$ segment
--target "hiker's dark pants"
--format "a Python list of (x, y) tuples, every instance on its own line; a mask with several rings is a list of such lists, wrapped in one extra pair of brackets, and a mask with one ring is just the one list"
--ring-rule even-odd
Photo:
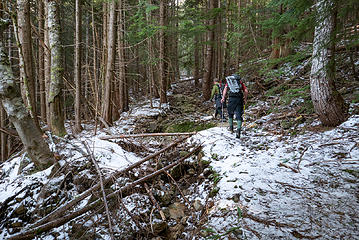
[(221, 99), (220, 98), (216, 98), (215, 100), (216, 106), (215, 106), (216, 108), (215, 113), (215, 117), (219, 114), (220, 117), (223, 118), (224, 118), (224, 113), (222, 112), (222, 108), (226, 107), (224, 102), (222, 107)]
[(243, 97), (236, 97), (230, 96), (228, 102), (227, 111), (228, 109), (228, 118), (232, 118), (233, 120), (234, 115), (236, 115), (236, 119), (242, 121), (243, 121), (242, 117), (243, 113)]

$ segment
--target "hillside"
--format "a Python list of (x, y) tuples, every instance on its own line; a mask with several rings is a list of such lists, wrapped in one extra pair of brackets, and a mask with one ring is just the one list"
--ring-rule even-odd
[[(46, 132), (46, 139), (58, 157), (61, 168), (50, 176), (51, 169), (33, 173), (33, 164), (28, 161), (25, 152), (20, 152), (1, 165), (0, 189), (1, 193), (0, 238), (18, 239), (39, 234), (41, 239), (250, 239), (358, 239), (357, 235), (359, 224), (358, 166), (359, 162), (359, 103), (355, 102), (359, 88), (354, 85), (348, 86), (344, 95), (347, 101), (351, 101), (348, 120), (336, 128), (327, 128), (322, 126), (311, 109), (308, 82), (290, 79), (288, 83), (284, 81), (261, 93), (253, 95), (256, 85), (247, 80), (248, 87), (253, 90), (245, 115), (244, 133), (239, 140), (227, 130), (227, 123), (213, 118), (213, 103), (202, 101), (196, 89), (188, 86), (193, 83), (185, 81), (173, 85), (169, 97), (169, 104), (158, 107), (158, 99), (153, 99), (154, 108), (150, 107), (149, 101), (138, 102), (111, 127), (97, 130), (92, 121), (84, 125), (85, 130), (81, 134), (70, 134), (61, 139)], [(159, 132), (177, 133), (173, 136), (155, 136)], [(152, 133), (154, 136), (131, 136), (127, 134)], [(193, 132), (192, 136), (180, 135), (179, 132)], [(69, 133), (73, 127), (68, 123), (67, 128)]]

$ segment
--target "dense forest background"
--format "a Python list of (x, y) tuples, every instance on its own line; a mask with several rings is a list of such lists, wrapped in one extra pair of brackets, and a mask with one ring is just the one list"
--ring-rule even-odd
[[(0, 0), (0, 238), (17, 239), (43, 238), (50, 239), (334, 239), (356, 239), (359, 225), (358, 165), (359, 147), (359, 4), (357, 0), (46, 0)], [(224, 82), (225, 76), (238, 73), (249, 90), (241, 138), (237, 139), (227, 128), (227, 123), (212, 116), (214, 111), (211, 93), (214, 78)]]
[[(41, 145), (41, 132), (36, 130), (45, 125), (57, 136), (66, 135), (65, 120), (77, 132), (81, 131), (83, 121), (95, 120), (95, 126), (109, 126), (120, 117), (121, 113), (129, 110), (131, 103), (144, 99), (160, 98), (162, 104), (168, 103), (167, 93), (172, 84), (181, 80), (181, 76), (191, 77), (200, 98), (209, 101), (213, 78), (223, 79), (227, 75), (238, 72), (251, 89), (251, 95), (259, 93), (281, 84), (277, 67), (284, 64), (298, 65), (311, 58), (308, 67), (312, 64), (311, 79), (311, 98), (314, 104), (314, 110), (325, 125), (336, 126), (346, 118), (346, 106), (334, 84), (339, 84), (335, 66), (344, 62), (351, 77), (348, 81), (358, 81), (358, 71), (354, 62), (358, 55), (359, 35), (358, 14), (359, 5), (357, 0), (329, 0), (325, 1), (299, 0), (212, 0), (208, 1), (192, 0), (153, 0), (73, 1), (61, 0), (33, 1), (0, 1), (2, 67), (1, 94), (2, 98), (1, 117), (1, 161), (5, 160), (22, 145), (14, 136), (19, 135), (32, 158), (39, 162), (38, 166), (46, 164), (51, 152), (36, 153), (32, 138), (37, 138), (36, 145)], [(5, 90), (20, 85), (20, 92)], [(29, 116), (24, 117), (25, 112), (30, 112)]]

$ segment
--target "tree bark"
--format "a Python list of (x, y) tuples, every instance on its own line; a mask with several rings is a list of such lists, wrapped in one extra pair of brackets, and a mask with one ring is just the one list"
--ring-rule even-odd
[[(7, 134), (1, 131), (0, 134), (0, 147), (1, 151), (0, 162), (4, 162), (7, 158), (8, 154), (7, 144)], [(0, 126), (1, 128), (5, 128), (6, 126), (6, 115), (5, 111), (0, 103)]]
[(126, 76), (126, 67), (125, 63), (126, 59), (125, 50), (125, 41), (124, 36), (125, 30), (124, 5), (124, 1), (126, 0), (120, 0), (119, 3), (119, 22), (118, 27), (119, 25), (118, 32), (118, 45), (119, 67), (119, 101), (119, 112), (125, 112), (129, 110), (128, 95), (128, 86)]
[(104, 88), (104, 92), (102, 102), (102, 117), (108, 124), (112, 124), (111, 104), (112, 98), (112, 93), (111, 95), (112, 88), (112, 84), (114, 77), (114, 68), (116, 48), (116, 28), (115, 24), (116, 18), (116, 1), (112, 0), (109, 5), (109, 9), (110, 13), (108, 21), (108, 30), (107, 34), (108, 38), (107, 45), (107, 55), (106, 70), (103, 88)]
[(48, 102), (49, 97), (49, 93), (51, 77), (51, 53), (49, 39), (49, 33), (48, 14), (48, 9), (49, 9), (48, 5), (49, 5), (48, 1), (44, 1), (44, 14), (45, 18), (44, 25), (44, 41), (45, 49), (44, 47), (45, 52), (44, 57), (44, 73), (45, 87), (46, 107), (46, 121), (50, 126), (50, 110)]
[(17, 17), (18, 33), (20, 48), (20, 58), (22, 59), (24, 76), (23, 77), (23, 83), (26, 101), (31, 114), (36, 124), (39, 128), (39, 124), (36, 112), (36, 105), (35, 101), (36, 97), (35, 92), (35, 74), (33, 58), (32, 47), (32, 42), (30, 16), (30, 1), (26, 0), (17, 0)]
[(76, 27), (75, 32), (75, 65), (74, 72), (75, 92), (75, 131), (77, 132), (82, 132), (81, 119), (81, 72), (82, 74), (81, 68), (82, 50), (81, 46), (82, 36), (81, 32), (82, 30), (82, 1), (80, 0), (76, 0), (75, 3), (75, 23)]
[(194, 41), (194, 60), (194, 73), (195, 87), (199, 87), (200, 71), (200, 58), (199, 53), (200, 55), (200, 49), (199, 45), (200, 45), (199, 41), (199, 37), (198, 34), (195, 34)]
[(230, 7), (232, 3), (232, 0), (229, 0), (227, 5), (226, 8), (226, 13), (225, 18), (226, 26), (224, 36), (224, 54), (224, 69), (223, 71), (224, 77), (229, 75), (230, 73), (230, 66), (231, 68), (230, 60), (231, 46), (229, 40), (230, 42), (229, 36), (230, 32), (233, 32), (233, 25), (231, 21), (231, 12)]
[(91, 17), (92, 33), (93, 61), (93, 85), (92, 83), (93, 89), (92, 93), (94, 96), (95, 106), (95, 110), (96, 120), (98, 115), (98, 110), (100, 106), (99, 99), (99, 91), (98, 72), (98, 67), (97, 61), (98, 63), (97, 57), (98, 55), (96, 50), (98, 45), (96, 45), (96, 35), (97, 31), (96, 30), (96, 25), (94, 9), (94, 3), (92, 3), (91, 6)]
[(39, 30), (38, 49), (39, 47), (38, 58), (38, 80), (40, 92), (39, 94), (40, 96), (40, 106), (41, 118), (43, 122), (47, 122), (46, 111), (46, 96), (45, 91), (46, 93), (45, 80), (45, 41), (44, 37), (45, 25), (44, 21), (45, 21), (44, 3), (43, 0), (39, 0), (38, 3), (38, 14)]
[(51, 53), (51, 78), (49, 88), (49, 94), (48, 98), (49, 110), (50, 126), (51, 130), (54, 134), (58, 136), (62, 136), (66, 135), (66, 131), (64, 125), (63, 102), (62, 98), (63, 78), (63, 53), (62, 44), (60, 38), (60, 21), (59, 6), (61, 1), (53, 0), (48, 0), (48, 16), (47, 16), (49, 32), (49, 42)]
[[(316, 4), (317, 18), (317, 24), (315, 28), (315, 32), (313, 46), (313, 55), (311, 72), (310, 76), (311, 96), (315, 111), (318, 115), (321, 122), (327, 126), (336, 126), (343, 122), (347, 117), (347, 111), (348, 109), (342, 97), (335, 88), (335, 76), (334, 53), (335, 55), (334, 46), (335, 42), (334, 41), (335, 15), (332, 13), (335, 8), (333, 0), (318, 0)], [(329, 48), (332, 48), (331, 54), (330, 55)]]
[(274, 37), (272, 41), (272, 50), (269, 58), (272, 59), (278, 59), (280, 56), (280, 42), (279, 37)]
[[(212, 71), (214, 50), (213, 46), (215, 37), (215, 32), (214, 27), (213, 29), (215, 23), (214, 21), (214, 17), (211, 17), (208, 24), (210, 29), (209, 28), (207, 39), (208, 42), (206, 51), (205, 62), (205, 69), (203, 78), (202, 87), (203, 97), (205, 101), (210, 99), (212, 82)], [(213, 10), (215, 8), (217, 0), (210, 0), (209, 3), (209, 11)]]
[[(27, 152), (29, 157), (34, 163), (36, 167), (41, 170), (48, 168), (55, 163), (53, 156), (48, 146), (42, 137), (42, 133), (36, 125), (27, 110), (22, 99), (19, 87), (15, 84), (15, 80), (7, 58), (3, 50), (2, 41), (0, 41), (0, 95), (2, 104), (8, 115), (10, 120), (14, 125), (23, 144)], [(1, 30), (0, 34), (2, 34)]]
[(160, 25), (161, 27), (159, 35), (159, 71), (160, 77), (159, 75), (161, 88), (160, 91), (160, 102), (163, 103), (167, 103), (167, 65), (166, 50), (165, 29), (166, 23), (166, 10), (167, 0), (161, 0), (160, 3)]

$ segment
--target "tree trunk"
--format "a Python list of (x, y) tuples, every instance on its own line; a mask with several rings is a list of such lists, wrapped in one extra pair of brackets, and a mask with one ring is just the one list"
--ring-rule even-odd
[(272, 41), (272, 50), (269, 58), (272, 59), (278, 59), (280, 56), (280, 42), (279, 37), (274, 37)]
[(36, 106), (35, 102), (36, 97), (35, 92), (35, 73), (33, 60), (32, 45), (31, 27), (30, 18), (30, 1), (26, 0), (17, 0), (17, 8), (18, 33), (20, 48), (20, 58), (22, 59), (24, 76), (23, 77), (23, 83), (26, 101), (32, 117), (34, 118), (35, 123), (39, 128), (39, 124), (36, 112)]
[[(202, 87), (203, 96), (204, 100), (210, 100), (212, 81), (212, 66), (213, 60), (214, 50), (213, 46), (215, 37), (215, 30), (213, 29), (215, 22), (213, 16), (209, 21), (209, 27), (211, 28), (208, 33), (207, 40), (208, 41), (205, 59), (205, 69), (203, 78)], [(213, 10), (215, 8), (217, 0), (210, 0), (209, 3), (209, 11)]]
[(19, 88), (15, 83), (15, 80), (7, 58), (3, 50), (2, 43), (0, 40), (0, 95), (3, 106), (7, 113), (11, 122), (13, 123), (24, 146), (27, 152), (29, 157), (34, 163), (36, 167), (41, 170), (48, 168), (55, 163), (53, 156), (48, 146), (42, 137), (42, 133), (36, 125), (24, 105)]
[[(217, 72), (215, 76), (220, 80), (223, 78), (223, 59), (224, 55), (223, 52), (223, 45), (222, 43), (224, 39), (222, 36), (223, 36), (222, 19), (222, 13), (217, 19), (216, 35), (217, 55), (216, 59), (218, 60), (214, 62), (217, 64), (216, 70), (217, 68)], [(220, 5), (217, 7), (221, 8), (222, 6)], [(221, 1), (219, 1), (219, 4), (221, 4)]]
[(166, 10), (167, 0), (161, 0), (160, 3), (160, 25), (161, 27), (159, 35), (159, 71), (160, 77), (159, 75), (161, 89), (160, 90), (160, 102), (163, 103), (167, 103), (167, 76), (166, 49), (165, 32), (164, 28), (166, 25)]
[[(1, 151), (0, 162), (4, 162), (7, 158), (8, 154), (7, 147), (7, 134), (0, 132), (0, 147)], [(0, 103), (0, 126), (1, 128), (5, 128), (6, 126), (6, 115), (5, 111)]]
[(128, 111), (129, 107), (128, 98), (128, 86), (126, 78), (126, 67), (125, 63), (126, 59), (125, 52), (125, 38), (124, 40), (125, 34), (124, 36), (125, 30), (125, 26), (124, 5), (124, 1), (126, 0), (120, 0), (119, 3), (119, 22), (118, 27), (119, 25), (118, 34), (118, 44), (119, 66), (119, 87), (120, 107), (119, 111), (122, 113), (123, 112)]
[(44, 41), (45, 43), (44, 34), (44, 30), (45, 26), (44, 22), (45, 20), (44, 16), (45, 16), (44, 8), (44, 4), (43, 0), (39, 0), (38, 3), (38, 14), (39, 30), (38, 49), (39, 47), (38, 58), (38, 80), (40, 92), (40, 106), (41, 118), (43, 122), (47, 122), (46, 115), (46, 96), (45, 91), (46, 93), (45, 82), (45, 63), (44, 65), (45, 57), (45, 50)]
[(229, 75), (230, 73), (230, 60), (231, 46), (229, 40), (229, 33), (232, 32), (233, 32), (233, 25), (231, 21), (231, 12), (230, 7), (232, 3), (232, 0), (229, 0), (227, 5), (226, 8), (226, 13), (225, 18), (226, 26), (224, 36), (224, 58), (224, 69), (223, 71), (224, 77)]
[(49, 0), (48, 3), (48, 16), (47, 16), (49, 32), (49, 42), (51, 53), (51, 78), (49, 88), (49, 94), (48, 98), (49, 110), (50, 126), (51, 130), (54, 134), (58, 136), (62, 136), (66, 135), (66, 131), (64, 125), (63, 103), (62, 99), (63, 77), (63, 53), (62, 44), (60, 38), (60, 16), (59, 11), (60, 1), (54, 0)]
[[(152, 38), (150, 35), (147, 40), (147, 44), (148, 60), (146, 66), (146, 70), (147, 74), (146, 74), (148, 81), (149, 91), (150, 97), (149, 95), (150, 102), (150, 106), (152, 109), (153, 105), (153, 97), (157, 94), (153, 93), (157, 91), (153, 71), (153, 63), (152, 59), (154, 59), (152, 39)], [(146, 12), (146, 20), (148, 24), (151, 24), (152, 17), (150, 11), (148, 12)], [(148, 0), (148, 4), (151, 5), (153, 1), (149, 0)]]
[(76, 89), (75, 98), (75, 130), (76, 132), (80, 132), (82, 131), (81, 120), (81, 97), (80, 99), (81, 93), (81, 72), (82, 74), (81, 68), (82, 50), (81, 46), (82, 36), (81, 32), (82, 30), (82, 5), (81, 7), (82, 1), (80, 0), (76, 0), (75, 3), (75, 23), (76, 27), (75, 32), (75, 62), (74, 73), (75, 91)]
[(195, 34), (194, 41), (194, 73), (195, 87), (199, 87), (200, 69), (200, 58), (199, 53), (200, 55), (200, 49), (199, 45), (200, 45), (199, 41), (199, 37), (198, 34)]
[(48, 12), (48, 1), (44, 1), (44, 12), (45, 16), (44, 27), (44, 42), (45, 46), (44, 51), (45, 51), (44, 58), (44, 74), (45, 86), (46, 106), (46, 121), (50, 126), (50, 110), (48, 101), (49, 97), (49, 93), (51, 77), (51, 53), (49, 39), (49, 25), (47, 20)]
[[(331, 0), (318, 0), (316, 5), (317, 17), (317, 24), (315, 28), (313, 47), (313, 55), (310, 79), (311, 91), (311, 96), (315, 110), (323, 124), (327, 126), (337, 126), (345, 120), (347, 115), (347, 108), (343, 99), (336, 89), (334, 81), (335, 79), (335, 73), (334, 56), (335, 52), (333, 47), (335, 43), (333, 40), (335, 36), (334, 30), (335, 26), (335, 15), (333, 14), (334, 2)], [(333, 48), (330, 55), (328, 48)]]
[(97, 57), (98, 55), (96, 50), (98, 45), (96, 45), (96, 32), (97, 34), (96, 27), (96, 23), (94, 14), (94, 3), (92, 3), (91, 6), (91, 20), (92, 30), (93, 58), (93, 85), (92, 83), (93, 89), (92, 93), (94, 96), (95, 106), (96, 112), (95, 110), (96, 120), (99, 114), (98, 111), (100, 105), (99, 100), (99, 91), (100, 93), (98, 78), (98, 70)]
[(284, 58), (285, 57), (289, 56), (291, 53), (291, 39), (289, 38), (287, 38), (283, 41), (285, 42), (281, 44), (280, 49), (280, 57)]
[(107, 123), (112, 124), (111, 104), (112, 98), (111, 94), (112, 88), (112, 84), (114, 77), (114, 68), (116, 48), (116, 28), (115, 24), (116, 18), (116, 1), (112, 0), (109, 5), (109, 9), (110, 13), (108, 23), (108, 28), (107, 26), (108, 31), (107, 36), (108, 36), (107, 49), (107, 57), (106, 70), (104, 82), (104, 93), (102, 101), (102, 117)]

